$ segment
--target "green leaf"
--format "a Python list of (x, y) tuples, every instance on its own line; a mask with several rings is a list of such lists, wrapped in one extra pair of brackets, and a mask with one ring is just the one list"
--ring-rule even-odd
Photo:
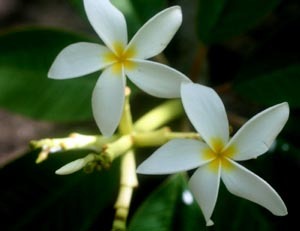
[(248, 30), (255, 26), (269, 13), (280, 3), (280, 0), (268, 0), (264, 1), (258, 0), (247, 0), (243, 1), (237, 0), (199, 0), (197, 23), (199, 36), (202, 41), (209, 44), (223, 41), (229, 38), (247, 31)]
[(133, 217), (130, 223), (129, 227), (129, 231), (137, 231), (141, 230), (145, 231), (149, 230), (164, 231), (168, 231), (172, 230), (172, 225), (174, 217), (174, 213), (176, 209), (176, 205), (178, 201), (178, 197), (181, 195), (182, 189), (182, 176), (178, 175), (175, 175), (162, 184), (162, 185), (147, 198), (136, 212)]
[(90, 120), (92, 117), (90, 100), (93, 88), (98, 77), (99, 73), (84, 77), (67, 80), (54, 80), (47, 78), (47, 73), (57, 54), (65, 47), (70, 44), (81, 41), (91, 41), (88, 38), (71, 33), (62, 31), (38, 28), (24, 28), (17, 30), (8, 32), (0, 36), (0, 105), (12, 111), (28, 116), (39, 119), (58, 121), (69, 121)]
[[(169, 178), (142, 203), (133, 216), (129, 226), (129, 231), (149, 230), (166, 231), (181, 230), (188, 231), (192, 231), (196, 230), (200, 231), (211, 230), (206, 227), (205, 221), (199, 206), (195, 200), (191, 201), (184, 199), (184, 194), (189, 193), (187, 184), (188, 178), (184, 175), (178, 174)], [(218, 200), (212, 218), (215, 224), (212, 230), (221, 231), (227, 230), (236, 231), (242, 230), (249, 231), (255, 230), (260, 231), (269, 231), (276, 230), (273, 224), (271, 215), (268, 211), (256, 204), (230, 194), (223, 184), (221, 184)]]
[(201, 227), (205, 230), (205, 223), (199, 208), (195, 202), (191, 204), (184, 204), (182, 198), (184, 193), (187, 193), (187, 180), (185, 175), (178, 174), (169, 178), (156, 190), (148, 197), (138, 209), (131, 220), (129, 227), (129, 231), (149, 230), (164, 231), (181, 230), (190, 231), (197, 230), (202, 231)]
[(267, 105), (271, 105), (285, 101), (287, 101), (291, 107), (300, 107), (300, 94), (299, 90), (300, 82), (300, 65), (292, 65), (287, 67), (276, 69), (266, 73), (263, 73), (252, 78), (237, 82), (234, 89), (244, 97), (251, 100), (261, 104)]
[[(107, 222), (113, 218), (107, 215), (108, 207), (112, 208), (118, 189), (118, 182), (119, 164), (117, 161), (109, 171), (97, 172), (90, 174), (79, 172), (72, 175), (64, 176), (55, 175), (54, 172), (57, 168), (64, 164), (65, 160), (64, 155), (58, 155), (49, 159), (44, 163), (39, 165), (33, 164), (37, 153), (29, 153), (24, 157), (5, 167), (0, 172), (0, 179), (1, 183), (0, 200), (1, 229), (6, 230), (54, 230), (58, 231), (69, 230), (90, 230), (97, 220), (100, 224), (101, 228), (109, 230), (112, 222)], [(76, 153), (69, 153), (69, 157), (76, 158)]]

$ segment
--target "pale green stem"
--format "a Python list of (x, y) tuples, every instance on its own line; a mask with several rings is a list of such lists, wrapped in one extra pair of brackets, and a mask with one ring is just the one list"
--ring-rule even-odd
[(102, 155), (103, 155), (109, 159), (111, 163), (114, 159), (115, 159), (123, 154), (133, 147), (133, 140), (131, 135), (125, 135), (113, 142), (102, 146), (103, 148)]
[(121, 167), (121, 174), (119, 194), (114, 206), (116, 210), (115, 216), (112, 229), (113, 231), (122, 230), (126, 230), (126, 223), (128, 215), (134, 188), (138, 186), (138, 182), (136, 174), (136, 165), (133, 150), (129, 150), (122, 158)]
[[(137, 187), (138, 183), (136, 172), (136, 166), (133, 149), (129, 149), (122, 157), (120, 173), (121, 175), (120, 183), (120, 187), (117, 199), (115, 205), (116, 212), (114, 218), (112, 230), (114, 231), (121, 230), (126, 230), (126, 223), (131, 201), (134, 188)], [(129, 88), (127, 88), (125, 93), (126, 97), (122, 116), (119, 127), (119, 131), (122, 136), (119, 140), (124, 147), (131, 148), (133, 144), (133, 140), (131, 135), (133, 128), (132, 119), (129, 100), (130, 92)], [(110, 151), (114, 152), (114, 157), (115, 159), (119, 150), (113, 150), (108, 145), (108, 149), (105, 151)], [(122, 147), (121, 145), (118, 147)]]
[(130, 108), (130, 104), (129, 100), (130, 94), (130, 90), (127, 86), (125, 92), (125, 99), (122, 117), (120, 121), (119, 128), (119, 130), (121, 137), (116, 141), (103, 146), (104, 151), (104, 155), (106, 155), (112, 161), (116, 158), (123, 154), (127, 151), (132, 148), (133, 144), (133, 140), (131, 134), (133, 126), (132, 123), (132, 118)]
[(149, 131), (154, 130), (177, 118), (181, 116), (184, 113), (183, 108), (180, 100), (170, 100), (155, 108), (143, 116), (137, 121), (134, 124), (134, 130), (137, 131)]
[(48, 158), (48, 155), (51, 153), (76, 149), (85, 149), (93, 151), (97, 153), (102, 152), (102, 146), (107, 143), (116, 140), (116, 136), (108, 137), (87, 135), (83, 135), (78, 133), (72, 133), (66, 138), (41, 139), (36, 141), (34, 140), (30, 142), (30, 146), (34, 149), (38, 149), (41, 148), (41, 152), (39, 154), (37, 160), (36, 158), (36, 163), (40, 163)]
[(133, 134), (133, 141), (135, 146), (139, 147), (160, 146), (164, 144), (172, 139), (178, 138), (193, 139), (200, 139), (199, 133), (195, 133), (189, 132), (190, 133), (173, 132), (167, 127), (165, 127), (155, 131), (146, 132), (142, 132)]
[(124, 135), (129, 134), (132, 132), (133, 128), (132, 118), (130, 106), (130, 88), (126, 87), (125, 94), (125, 100), (123, 112), (120, 122), (119, 127), (119, 131), (121, 135)]
[[(183, 114), (183, 109), (181, 104), (179, 100), (170, 100), (155, 108), (142, 117), (133, 125), (130, 111), (129, 100), (129, 94), (127, 93), (123, 115), (120, 123), (119, 130), (122, 135), (131, 133), (133, 129), (137, 131), (150, 131), (156, 129), (169, 122), (177, 118)], [(69, 137), (65, 138), (57, 138), (49, 139), (49, 138), (30, 142), (31, 148), (36, 149), (41, 148), (41, 151), (38, 156), (36, 163), (40, 163), (48, 158), (48, 155), (51, 153), (75, 149), (87, 149), (99, 153), (102, 151), (102, 146), (106, 144), (116, 140), (118, 136), (113, 136), (108, 138), (101, 136), (84, 135), (77, 133), (72, 133)], [(117, 156), (120, 154), (118, 153), (112, 156)]]

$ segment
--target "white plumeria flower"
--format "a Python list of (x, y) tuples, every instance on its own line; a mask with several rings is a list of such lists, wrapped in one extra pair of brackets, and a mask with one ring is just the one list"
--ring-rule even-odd
[(191, 82), (186, 76), (175, 70), (165, 65), (150, 61), (145, 60), (158, 54), (164, 50), (180, 26), (182, 21), (182, 14), (179, 6), (171, 7), (159, 13), (149, 20), (135, 35), (129, 43), (127, 43), (127, 28), (125, 19), (123, 14), (107, 0), (84, 0), (85, 11), (90, 22), (94, 29), (107, 47), (98, 44), (83, 42), (72, 44), (62, 50), (56, 58), (49, 71), (48, 77), (56, 79), (65, 79), (77, 77), (95, 72), (99, 70), (104, 69), (96, 84), (92, 98), (92, 104), (93, 114), (97, 124), (102, 134), (109, 136), (113, 134), (119, 123), (123, 109), (126, 80), (125, 75), (140, 88), (149, 94), (157, 97), (168, 98), (173, 98), (180, 97), (180, 86), (181, 82)]
[(219, 97), (213, 89), (193, 83), (182, 84), (181, 91), (182, 101), (185, 110), (190, 120), (197, 131), (206, 143), (197, 140), (181, 139), (176, 139), (169, 142), (160, 148), (144, 162), (138, 167), (137, 172), (144, 174), (168, 174), (198, 168), (192, 176), (189, 182), (189, 186), (204, 215), (207, 225), (212, 225), (211, 217), (216, 203), (220, 181), (221, 178), (228, 190), (233, 194), (257, 203), (271, 211), (275, 215), (282, 216), (287, 214), (287, 209), (284, 203), (278, 194), (269, 184), (259, 177), (242, 166), (235, 162), (255, 158), (267, 151), (287, 121), (289, 113), (289, 108), (287, 103), (282, 103), (269, 108), (258, 114), (251, 119), (229, 140), (229, 128), (228, 121), (223, 103)]

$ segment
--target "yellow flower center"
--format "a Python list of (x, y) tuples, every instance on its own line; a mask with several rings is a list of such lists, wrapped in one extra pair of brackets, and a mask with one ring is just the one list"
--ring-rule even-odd
[(228, 158), (230, 158), (236, 153), (236, 149), (235, 146), (230, 146), (225, 149), (224, 150), (225, 146), (222, 140), (218, 138), (214, 138), (211, 140), (211, 144), (212, 148), (209, 147), (202, 151), (204, 155), (205, 159), (213, 159), (213, 160), (210, 164), (209, 162), (209, 167), (212, 171), (217, 172), (218, 170), (219, 164), (221, 163), (223, 171), (224, 170), (230, 170), (231, 168), (231, 164), (228, 160)]
[(113, 46), (115, 51), (116, 52), (109, 52), (103, 56), (106, 62), (112, 62), (113, 68), (113, 72), (115, 73), (119, 73), (121, 72), (123, 67), (129, 69), (135, 68), (134, 67), (135, 65), (133, 61), (129, 60), (134, 57), (136, 53), (134, 48), (126, 49), (125, 48), (123, 45), (123, 44), (115, 42)]

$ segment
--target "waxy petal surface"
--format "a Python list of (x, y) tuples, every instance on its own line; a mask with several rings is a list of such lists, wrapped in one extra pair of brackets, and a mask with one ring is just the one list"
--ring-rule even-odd
[[(219, 189), (220, 181), (221, 165), (219, 160), (214, 160), (219, 162), (217, 163), (210, 163), (203, 166), (199, 167), (196, 171), (192, 176), (189, 182), (189, 187), (192, 193), (199, 205), (204, 215), (207, 225), (207, 226), (214, 224), (210, 219), (216, 204)], [(213, 167), (210, 165), (217, 165), (218, 165)]]
[(59, 79), (66, 79), (71, 78), (78, 77), (92, 73), (101, 69), (111, 64), (101, 57), (110, 51), (105, 47), (97, 44), (84, 42), (80, 42), (78, 43), (72, 44), (63, 49), (58, 55), (52, 65), (48, 73), (48, 78)]
[(269, 184), (259, 177), (247, 169), (231, 160), (228, 160), (231, 165), (229, 171), (222, 171), (221, 177), (225, 185), (230, 192), (235, 195), (249, 200), (262, 206), (266, 208), (271, 211), (275, 215), (282, 216), (287, 215), (287, 209), (284, 203), (278, 194)]
[(181, 83), (186, 82), (191, 82), (186, 76), (174, 69), (162, 64), (150, 61), (144, 60), (134, 60), (135, 67), (131, 69), (125, 69), (126, 74), (131, 81), (140, 88), (147, 93), (154, 96), (164, 98), (175, 98), (180, 97), (180, 87)]
[(116, 44), (120, 44), (125, 47), (127, 44), (127, 27), (125, 18), (123, 14), (108, 0), (84, 0), (84, 5), (87, 16), (92, 26), (96, 32), (106, 45), (112, 50), (116, 52), (115, 47)]
[(137, 173), (146, 174), (170, 174), (178, 172), (185, 171), (196, 168), (210, 161), (201, 155), (201, 150), (207, 149), (207, 145), (204, 143), (199, 141), (187, 139), (175, 139), (170, 141), (158, 149), (137, 168)]
[(237, 160), (246, 160), (251, 158), (255, 158), (260, 155), (266, 152), (270, 147), (274, 141), (277, 136), (284, 126), (288, 118), (289, 114), (289, 107), (287, 103), (281, 103), (267, 109), (258, 114), (249, 120), (232, 138), (228, 144), (228, 147), (233, 146), (236, 151), (235, 155), (232, 156), (232, 159)]
[(135, 35), (130, 42), (128, 46), (131, 50), (133, 48), (136, 52), (135, 58), (147, 59), (156, 55), (163, 51), (175, 34), (180, 26), (182, 22), (182, 14), (181, 10), (179, 6), (175, 6), (164, 10), (160, 12), (143, 25), (140, 29)]
[(120, 71), (116, 72), (112, 66), (104, 70), (104, 71), (98, 80), (94, 89), (92, 97), (92, 104), (93, 114), (96, 122), (101, 132), (105, 136), (111, 136), (115, 131), (119, 124), (122, 114), (125, 96), (125, 86), (126, 82), (124, 72)]
[[(185, 111), (191, 122), (197, 131), (200, 135), (209, 145), (214, 151), (218, 151), (221, 142), (224, 147), (227, 143), (229, 138), (229, 130), (228, 121), (225, 109), (223, 104), (220, 98), (215, 91), (211, 88), (203, 86), (199, 84), (188, 83), (186, 84), (182, 84), (181, 91), (181, 95), (183, 104)], [(216, 143), (218, 143), (218, 147), (216, 147)]]

